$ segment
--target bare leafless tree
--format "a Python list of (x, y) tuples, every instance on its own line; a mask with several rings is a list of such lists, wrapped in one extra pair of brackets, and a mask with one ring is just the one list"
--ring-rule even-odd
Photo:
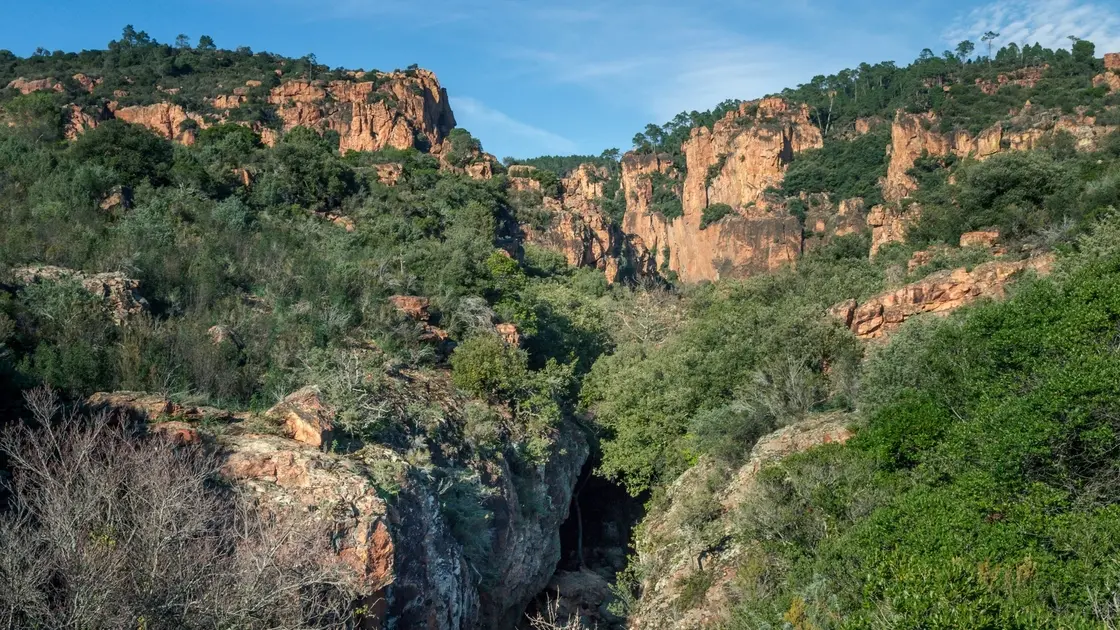
[(158, 438), (144, 438), (107, 413), (88, 418), (64, 412), (53, 394), (39, 389), (26, 397), (36, 428), (23, 425), (5, 431), (0, 447), (10, 460), (12, 505), (0, 518), (0, 628), (98, 629), (103, 628), (352, 628), (352, 606), (357, 596), (351, 576), (330, 551), (325, 527), (305, 513), (257, 509), (248, 498), (221, 483), (218, 460), (200, 447), (180, 447)]

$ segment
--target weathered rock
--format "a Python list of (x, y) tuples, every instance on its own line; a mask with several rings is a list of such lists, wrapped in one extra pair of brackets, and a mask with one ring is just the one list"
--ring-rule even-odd
[(1081, 113), (1063, 115), (1060, 110), (1035, 111), (1029, 102), (1010, 120), (1007, 130), (1000, 122), (982, 131), (975, 137), (962, 130), (946, 134), (938, 132), (939, 120), (933, 113), (911, 114), (898, 110), (892, 128), (892, 138), (887, 176), (881, 184), (884, 198), (890, 201), (898, 201), (908, 196), (917, 189), (917, 182), (907, 173), (922, 155), (969, 157), (982, 160), (1006, 150), (1029, 150), (1035, 147), (1042, 138), (1061, 132), (1070, 133), (1074, 138), (1079, 151), (1091, 151), (1097, 148), (1101, 139), (1110, 133), (1115, 127), (1097, 124), (1095, 119)]
[(434, 74), (425, 69), (402, 73), (378, 74), (373, 82), (335, 81), (328, 83), (305, 81), (290, 81), (273, 88), (268, 99), (271, 104), (276, 105), (286, 131), (298, 126), (337, 131), (340, 135), (340, 151), (375, 151), (388, 147), (407, 149), (417, 146), (419, 137), (435, 153), (456, 123), (445, 90), (440, 86)]
[(982, 297), (1001, 298), (1007, 285), (1023, 272), (1029, 270), (1045, 275), (1051, 270), (1053, 256), (1042, 256), (1016, 262), (994, 261), (980, 265), (971, 271), (965, 268), (938, 272), (902, 288), (873, 297), (858, 305), (851, 301), (834, 306), (829, 312), (838, 318), (860, 338), (866, 340), (879, 338), (890, 334), (912, 317), (926, 313), (945, 314)]
[(1120, 70), (1110, 70), (1098, 75), (1093, 78), (1093, 87), (1107, 86), (1110, 92), (1115, 92), (1120, 91)]
[(501, 323), (496, 326), (497, 332), (508, 345), (515, 347), (520, 347), (521, 343), (521, 334), (515, 324), (511, 323)]
[(374, 166), (375, 171), (379, 182), (387, 186), (395, 186), (403, 175), (403, 165), (396, 163), (379, 164)]
[(1104, 66), (1106, 70), (1120, 70), (1120, 53), (1106, 53), (1103, 57)]
[(889, 205), (880, 205), (873, 207), (867, 217), (866, 222), (872, 232), (872, 241), (869, 255), (874, 258), (882, 247), (890, 243), (905, 241), (907, 230), (921, 217), (921, 207), (917, 204), (911, 204), (904, 209), (893, 204)]
[[(541, 466), (514, 474), (506, 461), (490, 461), (477, 471), (486, 489), (484, 507), (492, 513), (485, 530), (469, 532), (488, 551), (470, 564), (452, 532), (441, 505), (441, 490), (428, 483), (429, 474), (411, 468), (407, 461), (389, 449), (371, 444), (351, 456), (330, 453), (283, 437), (251, 434), (238, 426), (200, 440), (219, 449), (224, 474), (239, 487), (255, 494), (261, 510), (281, 513), (287, 510), (313, 514), (327, 528), (336, 557), (348, 567), (360, 588), (365, 627), (431, 628), (442, 630), (513, 627), (531, 600), (547, 586), (560, 558), (559, 526), (567, 517), (572, 491), (589, 452), (585, 436), (574, 424), (564, 422), (554, 437), (556, 447)], [(195, 412), (153, 395), (125, 392), (92, 396), (91, 407), (124, 409), (151, 423), (150, 430), (174, 438), (202, 439), (203, 426), (182, 421), (202, 418)], [(402, 382), (422, 388), (416, 391), (434, 402), (451, 395), (449, 377), (421, 379), (414, 375)]]
[(180, 405), (163, 396), (137, 392), (98, 392), (86, 399), (86, 405), (91, 408), (101, 410), (115, 410), (127, 412), (135, 419), (146, 423), (153, 424), (168, 420), (194, 422), (205, 420), (227, 420), (243, 416), (232, 414), (220, 409), (202, 406)]
[(201, 437), (199, 432), (189, 423), (178, 421), (170, 421), (154, 424), (149, 427), (150, 433), (160, 436), (173, 443), (179, 445), (184, 445), (197, 444), (201, 442)]
[(389, 298), (390, 303), (401, 313), (417, 321), (427, 323), (430, 319), (430, 301), (427, 297), (415, 296), (396, 295)]
[(209, 125), (201, 115), (188, 112), (178, 105), (170, 103), (158, 103), (152, 105), (115, 108), (110, 107), (114, 117), (122, 121), (143, 126), (164, 137), (188, 145), (193, 144), (196, 138), (196, 129), (205, 129)]
[(88, 275), (83, 272), (54, 266), (39, 265), (16, 269), (12, 272), (16, 281), (22, 284), (74, 281), (78, 282), (88, 291), (101, 298), (112, 313), (117, 323), (122, 323), (129, 318), (147, 311), (149, 307), (148, 303), (139, 293), (140, 284), (138, 280), (131, 279), (118, 272)]
[(1002, 126), (998, 124), (982, 132), (975, 138), (962, 131), (944, 136), (935, 129), (939, 122), (933, 113), (911, 114), (898, 110), (892, 128), (892, 138), (889, 150), (890, 158), (886, 180), (882, 183), (883, 195), (889, 201), (897, 201), (909, 196), (919, 184), (907, 173), (922, 155), (941, 156), (952, 154), (962, 157), (971, 156), (982, 159), (1001, 151)]
[(1007, 85), (1013, 85), (1029, 89), (1034, 88), (1049, 68), (1049, 64), (1024, 68), (1008, 73), (1002, 73), (997, 76), (996, 80), (992, 81), (977, 78), (975, 82), (985, 95), (993, 95)]
[(988, 248), (992, 247), (998, 243), (1000, 238), (1000, 231), (993, 229), (991, 230), (983, 230), (963, 233), (960, 239), (960, 247), (984, 247)]
[(35, 80), (29, 80), (21, 77), (12, 81), (7, 84), (7, 89), (14, 89), (25, 95), (39, 91), (51, 91), (60, 92), (64, 91), (63, 85), (52, 78), (47, 78)]
[(85, 91), (92, 94), (96, 88), (98, 86), (103, 82), (103, 78), (99, 77), (95, 78), (79, 72), (72, 77)]
[(100, 123), (100, 118), (89, 114), (80, 107), (76, 105), (69, 105), (64, 112), (64, 137), (68, 140), (74, 140), (83, 133), (96, 127)]
[(531, 178), (534, 167), (511, 166), (508, 173), (511, 190), (541, 195), (543, 208), (551, 214), (551, 223), (547, 229), (539, 230), (529, 225), (522, 226), (526, 242), (562, 252), (569, 265), (596, 268), (605, 272), (609, 283), (619, 280), (620, 268), (626, 254), (625, 237), (603, 212), (600, 203), (609, 174), (605, 168), (583, 164), (560, 182), (560, 195), (556, 197), (544, 196), (539, 180)]
[[(705, 458), (671, 484), (660, 509), (650, 513), (642, 524), (636, 546), (645, 576), (638, 606), (629, 619), (629, 627), (638, 630), (694, 630), (722, 626), (734, 605), (734, 584), (741, 559), (750, 550), (752, 542), (741, 540), (741, 529), (735, 523), (735, 515), (749, 501), (756, 489), (758, 473), (764, 467), (791, 455), (827, 444), (842, 444), (852, 437), (848, 416), (841, 414), (824, 414), (813, 416), (763, 437), (752, 449), (747, 463), (731, 474), (726, 488), (712, 497), (715, 519), (705, 527), (711, 530), (704, 538), (690, 534), (690, 514), (694, 512), (697, 496), (707, 491), (710, 477), (721, 473), (716, 462)], [(688, 610), (679, 610), (678, 601), (683, 595), (685, 580), (703, 570), (710, 581), (710, 586)], [(722, 536), (724, 542), (713, 545), (709, 540)]]
[[(821, 131), (810, 121), (807, 106), (796, 106), (782, 99), (772, 98), (746, 103), (711, 128), (696, 128), (683, 146), (687, 164), (687, 176), (679, 184), (684, 216), (669, 221), (653, 209), (653, 189), (649, 176), (656, 173), (680, 179), (667, 156), (627, 154), (622, 163), (622, 185), (628, 204), (622, 227), (625, 233), (639, 238), (660, 266), (676, 273), (681, 280), (689, 283), (731, 277), (741, 277), (772, 270), (797, 260), (802, 248), (800, 223), (783, 208), (772, 208), (762, 192), (781, 182), (788, 164), (798, 152), (823, 146)], [(730, 205), (736, 212), (700, 230), (704, 208), (717, 203)]]
[(283, 423), (284, 430), (292, 440), (318, 448), (330, 443), (333, 432), (333, 426), (336, 416), (335, 410), (324, 402), (318, 388), (309, 386), (294, 392), (268, 411), (267, 415), (277, 418)]
[(825, 193), (818, 194), (802, 194), (801, 201), (808, 207), (804, 224), (804, 236), (803, 251), (810, 251), (828, 242), (834, 238), (867, 231), (868, 208), (862, 198), (846, 199), (835, 205)]
[(133, 200), (133, 192), (131, 187), (118, 185), (113, 187), (105, 197), (99, 204), (100, 209), (107, 212), (117, 212), (131, 209)]

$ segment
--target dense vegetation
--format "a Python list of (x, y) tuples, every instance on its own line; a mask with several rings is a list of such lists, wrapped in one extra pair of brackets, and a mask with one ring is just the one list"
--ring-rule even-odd
[[(20, 76), (58, 78), (64, 90), (0, 95), (0, 420), (16, 427), (0, 445), (18, 466), (46, 465), (73, 491), (108, 501), (99, 460), (73, 470), (35, 440), (61, 440), (119, 455), (125, 476), (143, 479), (130, 436), (90, 434), (79, 421), (57, 434), (31, 432), (17, 418), (50, 428), (62, 411), (39, 387), (52, 388), (69, 404), (100, 390), (138, 390), (223, 408), (263, 410), (300, 386), (315, 382), (340, 412), (337, 426), (347, 440), (390, 446), (439, 486), (442, 512), (471, 562), (479, 560), (491, 515), (475, 471), (500, 460), (529, 475), (553, 453), (559, 423), (575, 417), (597, 438), (598, 473), (663, 508), (668, 484), (699, 461), (733, 472), (762, 435), (821, 413), (849, 418), (859, 434), (847, 447), (823, 447), (762, 471), (757, 493), (738, 514), (723, 514), (714, 497), (729, 480), (726, 473), (686, 500), (691, 529), (720, 533), (709, 548), (728, 545), (724, 521), (745, 551), (738, 569), (732, 627), (856, 628), (1089, 627), (1116, 623), (1120, 389), (1120, 218), (1120, 131), (1091, 153), (1076, 151), (1070, 135), (1054, 134), (1037, 151), (1001, 154), (982, 162), (923, 156), (912, 169), (922, 212), (906, 243), (889, 245), (871, 261), (867, 233), (834, 238), (807, 253), (797, 266), (746, 280), (689, 288), (665, 282), (609, 287), (600, 271), (569, 269), (562, 254), (516, 243), (517, 223), (548, 227), (539, 196), (510, 195), (503, 177), (481, 182), (440, 169), (437, 159), (418, 150), (338, 155), (338, 137), (296, 127), (269, 149), (249, 127), (226, 123), (202, 130), (194, 146), (177, 146), (139, 127), (109, 120), (73, 142), (63, 142), (60, 111), (68, 103), (90, 106), (124, 89), (124, 104), (170, 99), (203, 111), (220, 84), (346, 76), (313, 63), (183, 41), (167, 47), (129, 28), (107, 51), (41, 53), (24, 60), (0, 51), (0, 84)], [(1114, 116), (1118, 99), (1089, 84), (1101, 65), (1088, 41), (1067, 52), (1009, 45), (987, 60), (965, 45), (940, 57), (927, 52), (908, 67), (866, 64), (782, 93), (808, 104), (825, 146), (796, 156), (777, 195), (816, 194), (880, 202), (888, 122), (896, 108), (937, 114), (944, 130), (978, 131), (1024, 103)], [(146, 619), (159, 601), (215, 601), (203, 623), (179, 608), (159, 622), (208, 625), (330, 625), (344, 622), (346, 585), (310, 571), (313, 614), (271, 597), (305, 567), (297, 554), (261, 583), (245, 585), (236, 571), (274, 531), (253, 521), (238, 498), (206, 484), (214, 463), (159, 447), (157, 462), (196, 484), (184, 489), (167, 478), (154, 491), (194, 497), (174, 513), (224, 544), (156, 576), (155, 595), (139, 593), (116, 573), (106, 583), (122, 620)], [(144, 548), (115, 544), (117, 531), (148, 535), (149, 513), (134, 510), (109, 533), (96, 528), (100, 512), (62, 513), (41, 489), (19, 476), (12, 509), (0, 519), (1, 622), (13, 627), (65, 625), (92, 613), (57, 580), (75, 556), (60, 552), (71, 529), (136, 564), (153, 561)], [(949, 319), (909, 323), (893, 341), (869, 352), (827, 308), (846, 299), (862, 299), (936, 271), (988, 261), (993, 252), (955, 248), (963, 231), (998, 227), (1010, 257), (1063, 252), (1053, 280), (1028, 279), (1005, 304), (980, 304)], [(635, 136), (635, 151), (671, 155), (679, 176), (650, 175), (654, 210), (671, 219), (681, 215), (682, 144), (693, 127), (711, 125), (743, 104), (729, 100), (709, 112), (690, 112)], [(79, 281), (26, 282), (17, 271), (33, 263), (134, 277), (151, 308), (123, 323)], [(620, 225), (626, 201), (620, 191), (618, 151), (598, 156), (551, 156), (505, 163), (531, 166), (544, 194), (556, 195), (563, 177), (586, 161), (608, 169), (602, 210)], [(394, 375), (438, 379), (446, 369), (463, 400), (448, 408), (401, 392)], [(461, 168), (482, 148), (468, 132), (455, 130), (445, 162)], [(421, 324), (390, 305), (393, 295), (429, 296), (432, 320)], [(701, 603), (713, 577), (700, 571), (682, 588), (681, 608)], [(1040, 74), (1035, 87), (1010, 85), (989, 96), (981, 84), (1023, 71)], [(374, 165), (401, 162), (404, 174), (394, 187), (380, 183)], [(30, 607), (18, 594), (47, 592), (70, 608)], [(172, 577), (208, 571), (219, 579), (181, 590)], [(258, 122), (273, 120), (258, 93), (244, 109)], [(68, 77), (78, 71), (105, 78), (90, 94)], [(735, 211), (715, 203), (701, 216), (704, 229)], [(906, 266), (915, 250), (937, 246), (937, 255), (915, 270)], [(852, 134), (856, 118), (880, 118), (869, 134)], [(517, 325), (520, 345), (501, 338), (499, 323)], [(231, 532), (249, 527), (254, 535), (233, 542)], [(434, 340), (429, 323), (447, 334)]]
[(1076, 253), (1064, 260), (1055, 279), (1030, 282), (1006, 303), (980, 306), (947, 320), (930, 320), (913, 326), (870, 358), (862, 386), (862, 411), (867, 423), (847, 447), (825, 447), (788, 460), (764, 473), (759, 495), (738, 514), (739, 535), (761, 543), (739, 577), (745, 587), (733, 627), (752, 628), (782, 618), (806, 627), (989, 628), (1110, 627), (1115, 621), (1117, 498), (1117, 375), (1120, 368), (1113, 339), (1120, 316), (1120, 222), (1113, 216), (1077, 244)]

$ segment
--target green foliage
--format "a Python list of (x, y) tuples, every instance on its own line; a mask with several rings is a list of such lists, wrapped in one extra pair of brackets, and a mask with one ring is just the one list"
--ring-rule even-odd
[(561, 178), (566, 177), (583, 165), (588, 164), (593, 166), (606, 168), (612, 175), (619, 171), (619, 153), (617, 149), (604, 151), (600, 156), (584, 155), (556, 156), (550, 155), (526, 159), (508, 157), (503, 158), (503, 162), (507, 167), (517, 165), (533, 166), (541, 170), (548, 171)]
[(727, 216), (735, 213), (734, 209), (728, 204), (717, 203), (705, 207), (703, 211), (700, 226), (701, 230)]
[(465, 129), (457, 128), (452, 130), (448, 136), (450, 147), (446, 154), (446, 161), (453, 166), (460, 168), (466, 167), (481, 151), (481, 143), (476, 139)]
[(174, 152), (169, 142), (142, 127), (115, 120), (109, 120), (81, 136), (72, 144), (71, 151), (76, 161), (100, 165), (117, 173), (122, 184), (137, 185), (145, 181), (157, 186), (167, 183)]
[(852, 140), (839, 139), (826, 141), (824, 148), (805, 151), (797, 155), (788, 170), (782, 184), (782, 189), (787, 196), (797, 196), (803, 193), (827, 193), (835, 199), (864, 198), (868, 205), (874, 205), (882, 201), (878, 185), (880, 179), (886, 175), (887, 159), (885, 148), (889, 144), (890, 128), (884, 126), (867, 134)]
[(687, 326), (663, 342), (636, 341), (618, 346), (614, 354), (598, 360), (585, 380), (581, 395), (605, 430), (601, 473), (621, 480), (634, 495), (672, 479), (702, 453), (712, 453), (733, 461), (746, 455), (758, 436), (816, 410), (848, 406), (853, 400), (854, 375), (861, 350), (851, 334), (824, 314), (828, 307), (851, 296), (867, 294), (882, 286), (881, 272), (865, 259), (831, 259), (814, 255), (807, 256), (796, 269), (697, 290), (691, 297), (694, 304)]
[(894, 627), (1093, 627), (1107, 619), (1099, 604), (1116, 582), (1113, 535), (1120, 523), (1115, 487), (1117, 435), (1115, 406), (1120, 362), (1115, 351), (1115, 330), (1120, 318), (1120, 253), (1116, 246), (1117, 221), (1110, 219), (1076, 244), (1079, 253), (1062, 261), (1056, 280), (1037, 280), (1021, 285), (1008, 302), (979, 305), (948, 318), (910, 324), (870, 358), (860, 398), (868, 423), (845, 448), (827, 447), (788, 459), (761, 474), (759, 496), (743, 506), (740, 523), (743, 538), (762, 542), (771, 567), (780, 567), (767, 594), (742, 600), (732, 628), (779, 622), (796, 601), (803, 618), (814, 623), (843, 618), (842, 627), (864, 627), (884, 618)]
[(652, 191), (652, 200), (651, 209), (659, 213), (667, 220), (671, 221), (683, 216), (683, 205), (679, 192), (679, 181), (661, 172), (655, 172), (648, 175)]
[(523, 351), (511, 346), (495, 335), (481, 335), (465, 341), (457, 347), (451, 359), (453, 379), (458, 387), (475, 396), (497, 403), (507, 403), (516, 399), (522, 390), (528, 371), (528, 357)]

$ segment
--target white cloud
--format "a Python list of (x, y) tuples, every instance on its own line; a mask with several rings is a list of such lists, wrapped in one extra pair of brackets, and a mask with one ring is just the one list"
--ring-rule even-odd
[(1001, 46), (1012, 42), (1033, 44), (1037, 42), (1048, 48), (1069, 47), (1069, 35), (1096, 43), (1098, 53), (1120, 50), (1120, 5), (1074, 0), (998, 0), (971, 11), (954, 22), (944, 35), (946, 41), (952, 44), (965, 39), (978, 42), (983, 34), (990, 30), (1001, 34), (994, 44)]
[(461, 125), (484, 138), (479, 132), (485, 130), (490, 133), (505, 134), (533, 142), (546, 151), (560, 154), (575, 153), (576, 143), (560, 135), (515, 119), (502, 112), (488, 106), (476, 99), (464, 96), (453, 96), (451, 102)]

